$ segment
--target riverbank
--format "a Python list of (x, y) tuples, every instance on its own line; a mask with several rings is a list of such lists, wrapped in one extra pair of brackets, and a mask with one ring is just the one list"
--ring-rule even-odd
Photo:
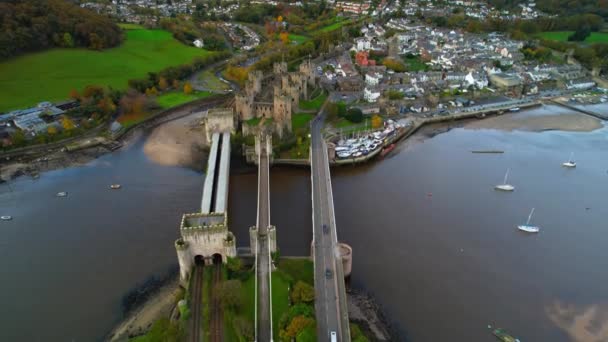
[(157, 290), (155, 294), (151, 295), (149, 299), (131, 312), (117, 325), (107, 337), (106, 340), (113, 341), (127, 341), (133, 337), (145, 334), (157, 320), (164, 318), (171, 318), (174, 316), (177, 300), (183, 291), (179, 285), (178, 277), (176, 277), (168, 283)]
[[(103, 137), (96, 138), (86, 137), (76, 140), (70, 140), (69, 146), (79, 144), (83, 147), (72, 151), (63, 144), (58, 144), (35, 146), (25, 149), (21, 153), (10, 151), (0, 154), (0, 182), (7, 181), (23, 175), (37, 177), (40, 173), (67, 167), (81, 166), (103, 155), (113, 151), (121, 145), (127, 145), (143, 130), (151, 129), (162, 125), (191, 115), (195, 113), (201, 113), (212, 107), (220, 105), (226, 101), (227, 97), (215, 97), (202, 99), (161, 112), (121, 132), (113, 137)], [(161, 131), (154, 140), (155, 144), (149, 147), (151, 159), (160, 163), (179, 163), (184, 158), (194, 160), (196, 156), (201, 157), (205, 150), (200, 147), (201, 143), (194, 138), (195, 132), (187, 133), (191, 126), (185, 131), (177, 131), (173, 128)], [(187, 135), (188, 139), (183, 139), (195, 146), (184, 157), (166, 158), (162, 156), (163, 152), (170, 151), (169, 147), (180, 139), (172, 134), (168, 134), (173, 137), (163, 143), (163, 136), (167, 136), (168, 132)], [(95, 140), (95, 144), (87, 144), (91, 140)], [(195, 169), (199, 170), (203, 167), (197, 165)]]

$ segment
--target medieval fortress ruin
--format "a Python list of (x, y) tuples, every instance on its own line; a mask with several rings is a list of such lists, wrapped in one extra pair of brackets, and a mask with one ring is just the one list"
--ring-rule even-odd
[(263, 121), (271, 121), (274, 130), (280, 137), (286, 132), (291, 132), (291, 118), (293, 111), (298, 109), (299, 101), (308, 99), (308, 87), (315, 87), (315, 73), (313, 64), (309, 59), (299, 65), (298, 71), (289, 72), (286, 62), (274, 63), (272, 74), (264, 75), (263, 71), (253, 71), (249, 73), (247, 82), (243, 91), (236, 95), (235, 100), (236, 113), (239, 121), (243, 122), (243, 135), (253, 134), (256, 131), (248, 131), (247, 122), (257, 118)]

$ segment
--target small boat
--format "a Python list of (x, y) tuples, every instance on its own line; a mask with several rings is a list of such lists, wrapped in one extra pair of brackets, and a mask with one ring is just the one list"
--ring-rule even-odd
[(515, 107), (508, 110), (512, 112), (516, 112), (520, 111), (520, 108), (519, 107)]
[(507, 333), (502, 329), (501, 328), (497, 328), (492, 331), (493, 335), (499, 339), (500, 341), (507, 342), (521, 342), (520, 340), (512, 336)]
[(501, 150), (474, 150), (470, 152), (472, 153), (481, 154), (501, 154), (505, 152)]
[(0, 216), (0, 219), (4, 221), (8, 221), (12, 220), (12, 216), (6, 215), (2, 215), (4, 216)]
[(383, 157), (384, 157), (393, 150), (396, 148), (395, 144), (391, 144), (382, 150), (380, 154), (382, 158)]
[(55, 195), (58, 197), (65, 197), (67, 196), (67, 192), (59, 192)]
[(509, 173), (510, 170), (508, 168), (507, 171), (505, 175), (503, 183), (499, 185), (496, 185), (495, 188), (496, 190), (507, 191), (513, 191), (515, 187), (507, 183), (507, 181)]
[(563, 163), (562, 166), (564, 167), (571, 168), (575, 168), (576, 166), (576, 162), (574, 162), (573, 158), (573, 154), (572, 152), (568, 161)]
[(527, 221), (525, 225), (518, 225), (518, 229), (529, 233), (538, 233), (540, 229), (539, 227), (535, 226), (530, 226), (530, 222), (535, 209), (533, 208), (532, 208)]
[(121, 187), (121, 185), (119, 184), (112, 184), (111, 186), (110, 184), (110, 189), (120, 189)]

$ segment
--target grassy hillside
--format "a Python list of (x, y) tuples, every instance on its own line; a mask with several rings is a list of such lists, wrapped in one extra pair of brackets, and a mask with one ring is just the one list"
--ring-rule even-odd
[[(553, 31), (549, 32), (543, 32), (538, 34), (539, 37), (546, 39), (560, 41), (567, 41), (569, 36), (573, 34), (573, 31)], [(592, 32), (590, 36), (586, 38), (585, 43), (608, 43), (608, 33), (600, 32)]]
[(144, 77), (148, 72), (157, 71), (169, 66), (192, 62), (194, 57), (209, 54), (209, 51), (186, 46), (172, 38), (171, 33), (160, 30), (148, 30), (136, 29), (126, 31), (126, 40), (121, 46), (99, 52), (85, 49), (55, 49), (38, 53), (29, 54), (0, 63), (0, 112), (31, 106), (43, 101), (55, 101), (67, 98), (71, 89), (81, 90), (86, 85), (93, 84), (121, 89), (126, 88), (128, 79)]

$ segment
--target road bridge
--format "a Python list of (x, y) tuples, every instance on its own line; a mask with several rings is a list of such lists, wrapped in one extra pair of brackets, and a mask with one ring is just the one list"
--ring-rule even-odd
[(317, 337), (319, 341), (330, 341), (331, 335), (335, 333), (338, 341), (350, 341), (350, 333), (345, 282), (344, 265), (350, 273), (350, 260), (352, 249), (346, 245), (338, 243), (330, 175), (327, 148), (322, 132), (324, 114), (320, 114), (311, 123), (311, 148), (310, 152), (311, 166), (313, 220), (313, 236), (312, 251), (314, 264), (315, 306), (317, 326)]
[(255, 268), (256, 272), (255, 289), (255, 341), (264, 342), (273, 341), (272, 302), (272, 285), (271, 281), (272, 263), (271, 253), (276, 252), (276, 228), (270, 224), (269, 172), (269, 166), (272, 153), (272, 142), (270, 136), (260, 135), (256, 139), (256, 149), (258, 169), (258, 197), (256, 226), (250, 227), (250, 240), (252, 252), (255, 253)]

